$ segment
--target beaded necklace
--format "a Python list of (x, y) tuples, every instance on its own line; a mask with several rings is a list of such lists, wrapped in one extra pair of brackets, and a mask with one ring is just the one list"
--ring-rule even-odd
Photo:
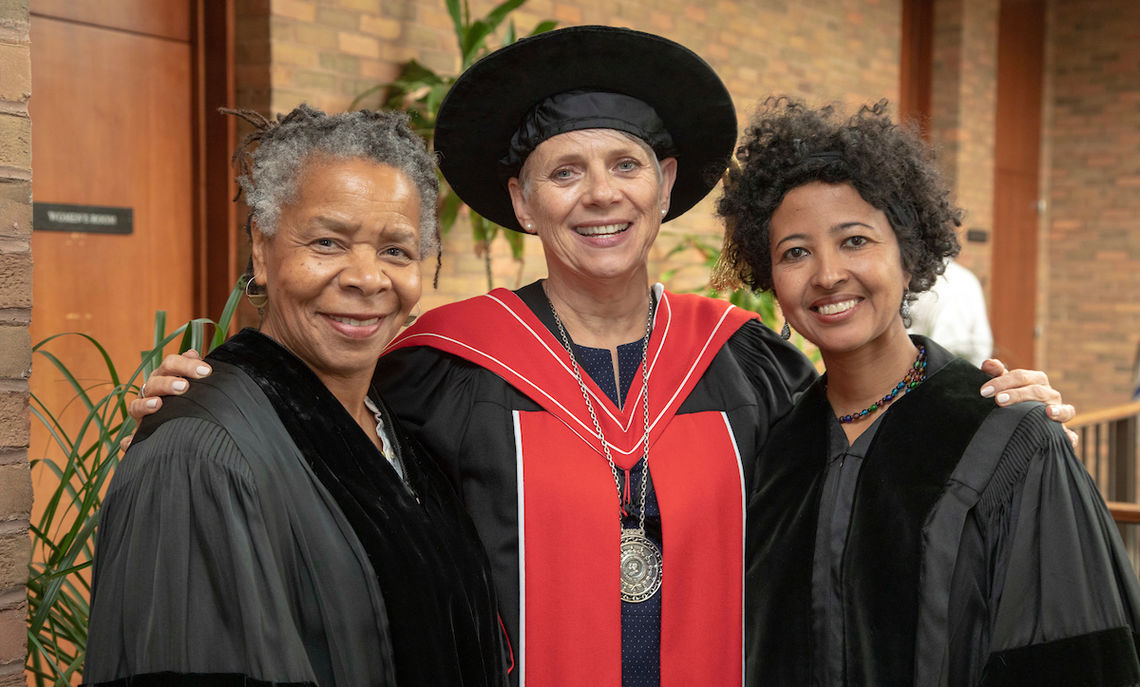
[(920, 345), (918, 349), (918, 356), (904, 378), (879, 400), (862, 410), (851, 414), (838, 417), (838, 421), (842, 424), (852, 423), (861, 419), (892, 402), (899, 396), (910, 392), (925, 380), (927, 363), (925, 347)]

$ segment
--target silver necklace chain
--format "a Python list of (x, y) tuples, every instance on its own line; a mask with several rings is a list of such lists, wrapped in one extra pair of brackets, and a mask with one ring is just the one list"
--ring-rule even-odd
[[(648, 365), (647, 353), (654, 311), (653, 301), (651, 297), (649, 305), (645, 336), (642, 343), (642, 373), (643, 420), (644, 424), (642, 466), (642, 479), (640, 487), (640, 508), (638, 529), (643, 535), (645, 531), (645, 518), (647, 487), (649, 479), (648, 465), (649, 443)], [(572, 347), (563, 324), (551, 300), (551, 310), (564, 346), (568, 351), (574, 375), (578, 384), (613, 476), (619, 497), (619, 510), (622, 500), (622, 487), (618, 469), (613, 461), (610, 449), (601, 428), (584, 382)]]

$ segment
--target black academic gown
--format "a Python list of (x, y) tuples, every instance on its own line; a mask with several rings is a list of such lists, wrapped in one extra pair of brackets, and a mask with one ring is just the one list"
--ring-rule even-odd
[[(375, 379), (405, 426), (437, 456), (471, 515), (490, 556), (515, 663), (512, 680), (545, 685), (616, 685), (621, 683), (616, 494), (608, 463), (602, 455), (541, 288), (537, 282), (512, 294), (503, 290), (426, 313), (381, 359)], [(735, 323), (729, 338), (709, 349), (705, 332), (739, 313), (723, 302), (661, 292), (649, 351), (651, 419), (655, 426), (649, 463), (656, 496), (662, 507), (664, 550), (661, 684), (738, 684), (743, 680), (742, 599), (727, 590), (743, 584), (743, 485), (773, 422), (791, 408), (793, 395), (816, 376), (805, 356), (754, 318)], [(642, 416), (640, 401), (617, 408), (587, 379), (599, 415), (613, 414), (629, 425), (629, 448), (640, 444)], [(680, 628), (669, 622), (684, 613), (730, 619)], [(575, 569), (588, 551), (602, 546), (600, 563), (583, 572)], [(600, 594), (600, 604), (567, 605), (566, 599), (587, 594), (587, 588)], [(528, 366), (538, 358), (556, 358), (527, 384)], [(713, 570), (689, 580), (681, 571), (708, 562)], [(566, 558), (564, 567), (554, 566), (544, 552), (551, 548)], [(541, 421), (549, 435), (537, 437), (527, 429)], [(680, 337), (699, 342), (671, 349), (668, 342)], [(538, 607), (567, 611), (564, 618), (534, 611)], [(549, 473), (531, 474), (541, 468), (559, 471), (548, 484)], [(611, 428), (606, 439), (624, 446)], [(632, 461), (641, 455), (639, 448), (623, 458)], [(551, 534), (536, 531), (535, 525), (549, 525)], [(581, 432), (562, 438), (567, 426)], [(600, 503), (596, 519), (589, 502)], [(445, 346), (466, 352), (462, 355), (445, 351)], [(523, 515), (542, 508), (539, 518)]]
[(406, 483), (308, 367), (268, 337), (246, 329), (209, 356), (215, 372), (180, 397), (167, 397), (160, 413), (146, 419), (112, 481), (103, 507), (94, 572), (94, 587), (85, 678), (88, 683), (126, 685), (498, 685), (506, 682), (506, 654), (486, 558), (472, 525), (440, 471), (379, 403), (405, 469)]
[(1106, 507), (1059, 425), (1047, 419), (1042, 404), (1026, 403), (1003, 409), (976, 394), (987, 376), (928, 340), (916, 337), (928, 350), (928, 379), (894, 404), (849, 448), (825, 396), (825, 378), (814, 384), (774, 432), (761, 457), (748, 507), (746, 596), (749, 684), (785, 686), (1133, 685), (1140, 680), (1134, 641), (1140, 610), (1140, 588)]

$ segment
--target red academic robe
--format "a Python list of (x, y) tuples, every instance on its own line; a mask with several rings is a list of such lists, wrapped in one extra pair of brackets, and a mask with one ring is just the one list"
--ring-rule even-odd
[[(511, 410), (514, 452), (516, 517), (517, 585), (497, 585), (518, 590), (518, 622), (510, 622), (518, 684), (621, 685), (621, 623), (618, 494), (565, 348), (516, 293), (499, 288), (486, 295), (430, 311), (391, 345), (385, 359), (411, 347), (428, 347), (488, 370), (534, 403)], [(661, 513), (663, 546), (661, 685), (741, 685), (743, 678), (743, 570), (745, 469), (726, 407), (677, 413), (729, 339), (756, 316), (723, 302), (695, 296), (661, 293), (649, 346), (650, 469)], [(583, 378), (616, 466), (628, 470), (642, 457), (643, 416), (640, 384), (635, 383), (623, 408), (619, 408), (587, 377)], [(464, 481), (479, 478), (461, 465), (454, 471), (462, 494)], [(482, 530), (493, 560), (502, 547)], [(755, 449), (756, 427), (746, 427), (748, 448)], [(477, 525), (489, 520), (473, 512)], [(741, 386), (740, 380), (725, 379), (727, 385)], [(399, 415), (402, 403), (392, 402)]]

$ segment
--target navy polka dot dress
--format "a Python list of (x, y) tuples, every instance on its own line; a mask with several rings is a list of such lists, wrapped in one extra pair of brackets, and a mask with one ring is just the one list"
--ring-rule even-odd
[[(653, 597), (640, 603), (622, 602), (622, 687), (655, 687), (660, 684), (660, 648), (661, 602), (664, 590), (659, 590)], [(616, 388), (610, 350), (589, 348), (573, 344), (575, 356), (581, 367), (616, 405), (622, 406), (636, 378), (639, 393), (643, 339), (618, 346), (618, 381), (622, 389)], [(650, 479), (646, 495), (646, 536), (654, 542), (664, 554), (661, 533), (660, 513)], [(640, 462), (629, 471), (630, 491), (636, 505), (640, 494), (643, 464)], [(623, 528), (637, 528), (640, 512), (635, 506), (623, 520)], [(626, 474), (619, 469), (619, 475), (623, 481), (623, 491)], [(615, 566), (618, 554), (615, 550)]]

